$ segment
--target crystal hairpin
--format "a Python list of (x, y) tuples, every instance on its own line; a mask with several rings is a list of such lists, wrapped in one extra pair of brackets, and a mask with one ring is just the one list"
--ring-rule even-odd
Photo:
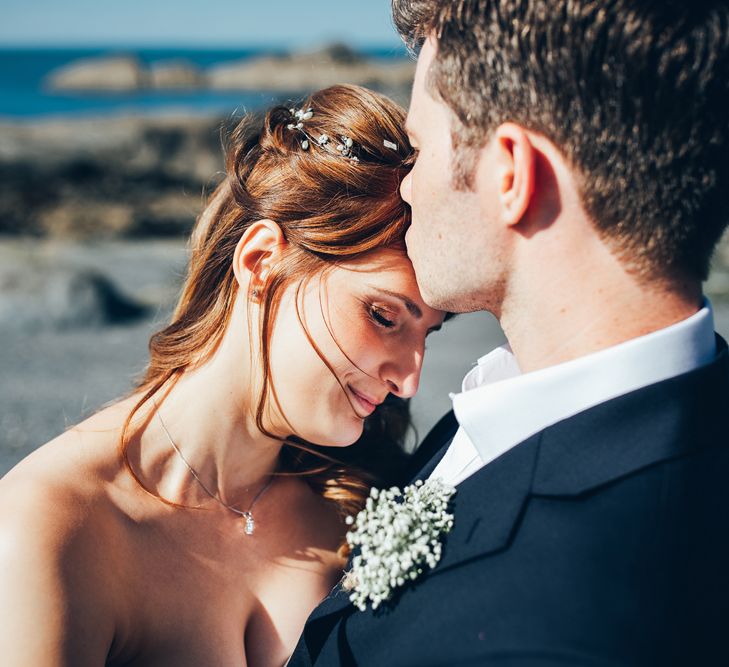
[(309, 108), (305, 110), (303, 109), (297, 109), (292, 108), (288, 110), (297, 122), (295, 123), (289, 123), (286, 128), (290, 130), (295, 129), (303, 129), (303, 122), (313, 117), (313, 110)]
[(308, 135), (303, 128), (304, 128), (304, 121), (308, 120), (313, 117), (313, 111), (311, 108), (303, 109), (298, 109), (290, 108), (289, 112), (296, 122), (288, 123), (286, 128), (289, 130), (298, 130), (305, 136), (301, 143), (302, 150), (308, 150), (309, 146), (309, 140)]
[[(314, 114), (312, 108), (298, 109), (291, 108), (289, 111), (295, 122), (287, 123), (287, 130), (298, 131), (303, 135), (301, 146), (303, 150), (308, 150), (311, 144), (314, 143), (323, 148), (328, 147), (331, 143), (331, 139), (327, 134), (323, 133), (314, 141), (304, 127), (304, 122), (312, 118)], [(359, 162), (358, 157), (353, 154), (354, 144), (353, 140), (349, 137), (345, 135), (340, 135), (340, 142), (335, 146), (336, 150), (342, 157), (346, 158), (355, 163)]]
[[(288, 110), (294, 120), (286, 126), (288, 130), (300, 132), (303, 136), (301, 143), (301, 148), (306, 151), (313, 142), (319, 146), (328, 150), (332, 143), (331, 138), (323, 132), (316, 140), (306, 131), (304, 123), (312, 118), (314, 114), (312, 107), (298, 109), (292, 108)], [(352, 139), (346, 135), (340, 135), (339, 140), (334, 147), (338, 154), (345, 158), (350, 160), (355, 163), (359, 162), (358, 158), (354, 153), (355, 144)], [(394, 151), (398, 151), (398, 144), (387, 139), (383, 139), (383, 146)]]
[(340, 135), (341, 143), (336, 145), (336, 149), (342, 156), (353, 160), (354, 161), (358, 161), (357, 157), (352, 155), (353, 140), (345, 135)]

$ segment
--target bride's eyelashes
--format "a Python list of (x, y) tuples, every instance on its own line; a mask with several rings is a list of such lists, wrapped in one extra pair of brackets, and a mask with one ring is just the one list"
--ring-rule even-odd
[(369, 304), (365, 304), (369, 318), (377, 325), (386, 329), (393, 329), (396, 325), (396, 320), (393, 313), (387, 309), (381, 306), (370, 303)]
[(376, 306), (372, 306), (370, 309), (370, 314), (373, 320), (378, 324), (386, 328), (394, 328), (396, 322), (392, 319), (388, 318), (389, 313), (386, 311)]

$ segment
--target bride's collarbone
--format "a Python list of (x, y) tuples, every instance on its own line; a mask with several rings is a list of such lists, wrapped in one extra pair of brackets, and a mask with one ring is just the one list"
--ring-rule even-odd
[[(274, 493), (256, 514), (256, 528), (253, 535), (247, 535), (242, 522), (220, 509), (188, 510), (167, 507), (142, 520), (133, 521), (134, 533), (123, 540), (129, 548), (127, 577), (137, 577), (136, 584), (128, 588), (129, 596), (125, 605), (136, 621), (126, 634), (137, 640), (124, 642), (130, 646), (145, 647), (144, 654), (154, 652), (170, 640), (188, 644), (189, 655), (201, 651), (214, 652), (218, 664), (242, 664), (237, 652), (243, 645), (250, 658), (248, 664), (277, 664), (264, 661), (261, 656), (274, 655), (284, 658), (293, 648), (301, 625), (318, 601), (325, 596), (340, 574), (342, 563), (336, 555), (342, 530), (336, 511), (328, 504), (298, 488), (283, 488), (281, 497)], [(292, 604), (297, 605), (300, 619), (292, 621)]]
[[(126, 577), (141, 581), (138, 591), (148, 599), (150, 585), (163, 596), (185, 593), (188, 587), (195, 589), (198, 600), (207, 594), (222, 599), (230, 593), (237, 602), (277, 594), (278, 589), (299, 585), (308, 589), (312, 587), (311, 579), (328, 582), (335, 579), (344, 563), (338, 553), (345, 530), (336, 508), (301, 486), (302, 481), (283, 478), (271, 488), (271, 493), (255, 507), (255, 529), (252, 535), (246, 533), (244, 519), (213, 502), (203, 505), (199, 509), (172, 507), (146, 495), (118, 515), (118, 533), (113, 541), (113, 549), (122, 562)], [(133, 586), (129, 590), (131, 595), (137, 587)]]
[(267, 493), (253, 508), (254, 530), (250, 535), (246, 531), (246, 519), (211, 499), (204, 499), (196, 506), (173, 506), (138, 489), (137, 498), (128, 498), (129, 507), (126, 512), (132, 538), (147, 550), (149, 540), (161, 549), (168, 549), (196, 544), (202, 548), (206, 546), (222, 558), (227, 554), (239, 561), (242, 553), (269, 561), (281, 557), (292, 557), (304, 550), (315, 550), (319, 552), (336, 552), (342, 541), (346, 528), (335, 505), (319, 497), (301, 479), (282, 477), (276, 479)]

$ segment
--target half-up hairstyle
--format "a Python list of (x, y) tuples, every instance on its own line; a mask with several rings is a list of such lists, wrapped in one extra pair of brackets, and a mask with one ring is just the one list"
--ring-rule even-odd
[[(412, 164), (412, 151), (404, 131), (405, 111), (384, 96), (354, 85), (338, 85), (319, 91), (303, 101), (302, 109), (313, 109), (304, 132), (290, 125), (297, 123), (288, 106), (274, 106), (261, 117), (245, 117), (230, 134), (226, 148), (226, 176), (210, 198), (193, 231), (188, 274), (170, 324), (150, 339), (150, 363), (136, 390), (143, 394), (127, 418), (121, 440), (121, 453), (126, 466), (145, 491), (127, 456), (128, 430), (135, 413), (163, 387), (172, 385), (184, 372), (208, 360), (219, 346), (230, 320), (238, 288), (232, 267), (235, 247), (250, 224), (265, 218), (277, 222), (287, 242), (285, 257), (268, 274), (260, 297), (261, 325), (258, 334), (263, 385), (255, 411), (258, 430), (270, 436), (263, 420), (269, 398), (276, 399), (270, 376), (270, 340), (280, 298), (286, 288), (295, 284), (299, 292), (309, 279), (342, 262), (356, 259), (376, 249), (402, 247), (410, 212), (399, 196), (399, 186)], [(373, 482), (397, 471), (405, 456), (397, 445), (402, 441), (408, 422), (406, 402), (390, 399), (367, 420), (362, 441), (340, 453), (289, 437), (281, 453), (280, 472), (303, 475), (313, 489), (337, 504), (345, 515), (357, 511)], [(354, 161), (337, 151), (336, 142), (350, 136)], [(313, 140), (324, 134), (332, 139), (331, 145), (320, 145)], [(352, 459), (368, 462), (368, 471), (353, 465)]]

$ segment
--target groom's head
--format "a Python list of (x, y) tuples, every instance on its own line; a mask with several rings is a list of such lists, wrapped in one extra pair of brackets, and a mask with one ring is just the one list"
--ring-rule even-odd
[[(403, 187), (403, 196), (413, 204), (413, 225), (407, 240), (424, 296), (439, 307), (462, 310), (484, 307), (495, 310), (509, 277), (506, 265), (514, 249), (506, 225), (513, 231), (524, 217), (534, 216), (535, 198), (539, 194), (539, 224), (548, 225), (550, 216), (570, 202), (558, 201), (561, 194), (544, 195), (561, 177), (549, 156), (549, 146), (557, 151), (573, 178), (577, 202), (600, 238), (624, 267), (644, 280), (671, 283), (702, 280), (707, 274), (710, 255), (726, 224), (729, 183), (729, 5), (723, 0), (660, 0), (393, 0), (393, 17), (402, 37), (420, 55), (408, 124), (419, 155), (414, 172)], [(540, 155), (547, 155), (544, 169), (531, 181), (529, 176), (543, 161)], [(545, 151), (535, 144), (546, 140)]]

